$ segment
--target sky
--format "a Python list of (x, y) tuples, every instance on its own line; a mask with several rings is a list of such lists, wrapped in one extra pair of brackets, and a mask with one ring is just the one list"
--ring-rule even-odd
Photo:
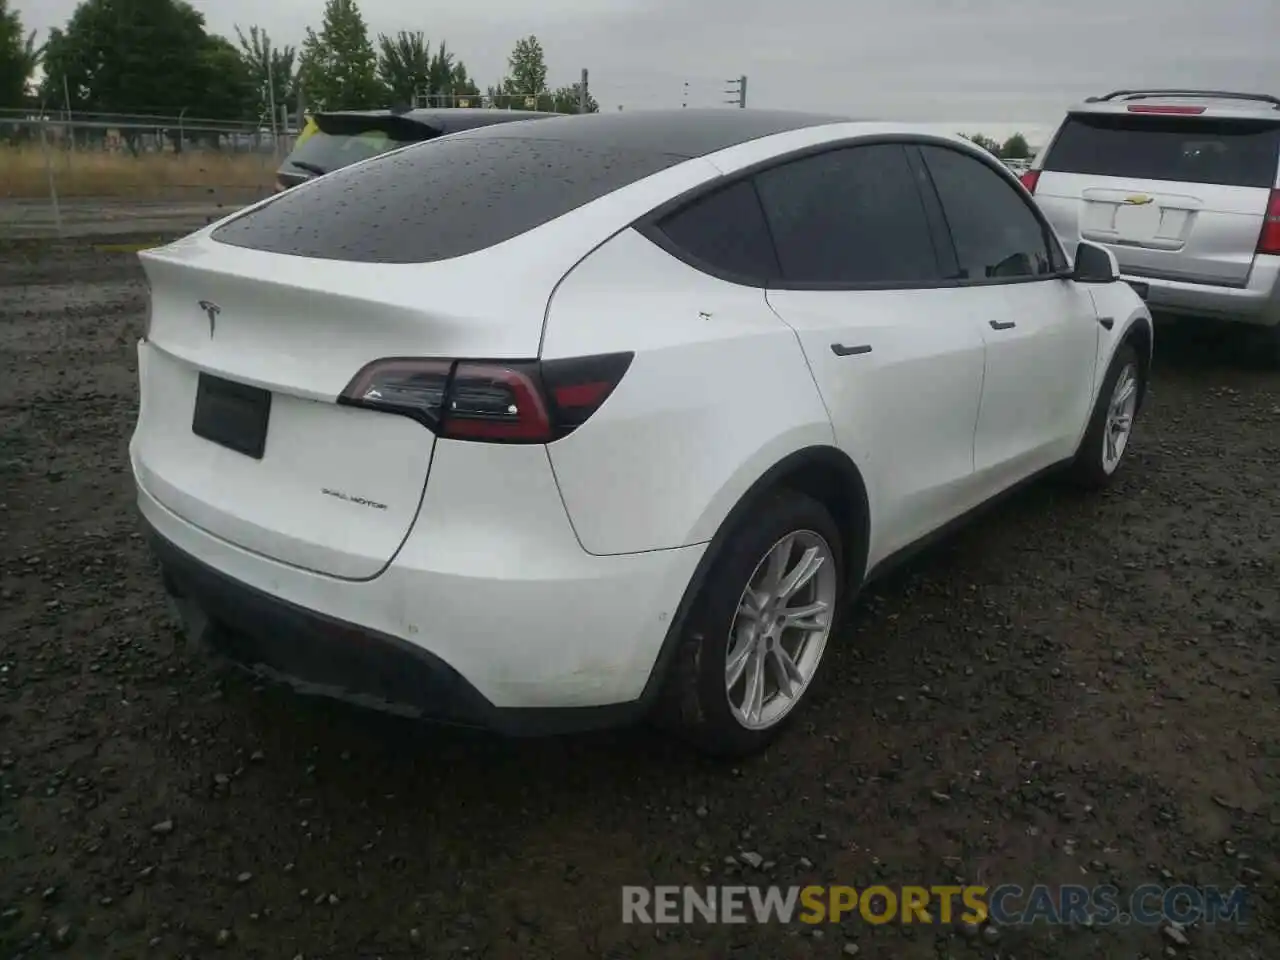
[[(445, 39), (482, 88), (501, 79), (511, 47), (519, 37), (536, 33), (546, 53), (552, 87), (574, 82), (587, 67), (590, 89), (604, 110), (721, 105), (730, 79), (746, 73), (748, 107), (810, 109), (862, 118), (927, 122), (1001, 138), (1020, 129), (1034, 142), (1048, 134), (1068, 103), (1117, 88), (1169, 86), (1280, 92), (1280, 0), (902, 0), (880, 3), (858, 0), (487, 0), (431, 4), (402, 0), (360, 0), (371, 35), (421, 29), (433, 44)], [(263, 26), (277, 45), (300, 42), (307, 25), (319, 26), (324, 0), (192, 0), (212, 31), (234, 36), (234, 26)], [(43, 31), (65, 22), (78, 0), (16, 0), (25, 25)]]

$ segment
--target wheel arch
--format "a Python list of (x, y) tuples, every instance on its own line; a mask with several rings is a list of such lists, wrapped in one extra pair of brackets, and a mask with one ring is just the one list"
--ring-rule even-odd
[(1116, 348), (1129, 343), (1134, 347), (1139, 359), (1140, 373), (1138, 404), (1139, 410), (1143, 406), (1147, 393), (1154, 352), (1154, 336), (1152, 322), (1148, 315), (1138, 314), (1127, 327)]
[(857, 590), (865, 579), (870, 535), (871, 510), (866, 484), (860, 469), (846, 453), (832, 445), (814, 444), (790, 452), (772, 464), (743, 493), (721, 522), (693, 573), (672, 619), (662, 646), (641, 696), (641, 701), (650, 702), (656, 698), (664, 683), (670, 662), (691, 609), (721, 555), (732, 532), (762, 499), (777, 490), (788, 489), (803, 493), (823, 503), (831, 513), (845, 540), (843, 547), (846, 586), (851, 592)]

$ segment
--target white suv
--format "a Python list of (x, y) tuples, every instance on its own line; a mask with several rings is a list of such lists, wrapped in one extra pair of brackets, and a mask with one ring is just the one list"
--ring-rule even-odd
[(1071, 263), (1017, 178), (979, 147), (909, 127), (784, 112), (676, 110), (546, 119), (471, 130), (393, 152), (310, 181), (141, 258), (152, 290), (147, 333), (139, 345), (140, 410), (130, 449), (140, 505), (185, 628), (242, 663), (305, 689), (440, 719), (522, 734), (614, 723), (656, 713), (708, 750), (740, 754), (765, 745), (811, 690), (843, 603), (912, 548), (1013, 487), (1060, 466), (1087, 483), (1106, 483), (1122, 461), (1142, 399), (1153, 347), (1149, 314), (1104, 249), (1082, 243)]
[(1122, 274), (1144, 293), (1153, 313), (1228, 320), (1252, 325), (1262, 331), (1275, 360), (1280, 363), (1280, 98), (1261, 94), (1181, 90), (1137, 90), (1113, 92), (1074, 107), (1023, 179), (1063, 241), (1070, 245), (1082, 239), (1109, 246), (1118, 259)]

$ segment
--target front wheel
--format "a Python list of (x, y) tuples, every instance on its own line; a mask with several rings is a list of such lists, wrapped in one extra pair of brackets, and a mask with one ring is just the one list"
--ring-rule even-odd
[(1114, 355), (1072, 467), (1072, 477), (1083, 486), (1098, 488), (1108, 484), (1119, 469), (1129, 446), (1138, 413), (1139, 400), (1145, 389), (1143, 367), (1132, 344), (1125, 343), (1120, 346)]
[(683, 630), (667, 682), (663, 719), (704, 752), (725, 756), (739, 756), (757, 752), (772, 741), (812, 691), (844, 593), (843, 548), (840, 532), (828, 510), (813, 498), (791, 491), (774, 492), (731, 534), (698, 597)]

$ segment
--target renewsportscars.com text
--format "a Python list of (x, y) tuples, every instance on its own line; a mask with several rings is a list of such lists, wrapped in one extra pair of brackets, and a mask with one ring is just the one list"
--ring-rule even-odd
[(712, 923), (837, 923), (846, 918), (859, 918), (870, 924), (980, 924), (988, 921), (1002, 925), (1037, 924), (1142, 925), (1245, 922), (1245, 887), (1232, 888), (1144, 885), (1124, 894), (1115, 886), (1062, 885), (1058, 886), (1006, 884), (994, 887), (950, 885), (888, 887), (881, 884), (860, 889), (844, 885), (792, 887), (726, 886), (626, 886), (622, 888), (622, 922), (647, 924)]

